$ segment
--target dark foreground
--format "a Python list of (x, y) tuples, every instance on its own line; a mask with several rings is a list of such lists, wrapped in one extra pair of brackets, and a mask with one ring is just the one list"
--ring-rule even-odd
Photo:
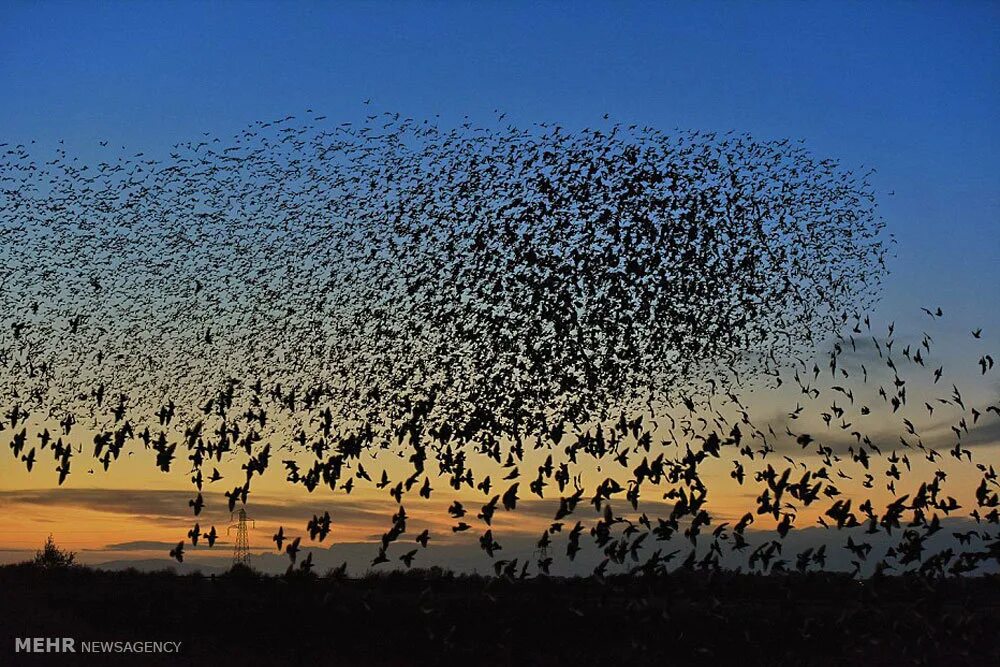
[[(500, 665), (676, 665), (680, 664), (803, 665), (1000, 665), (1000, 577), (929, 582), (907, 578), (886, 578), (859, 583), (835, 574), (765, 576), (683, 573), (657, 579), (536, 579), (512, 581), (412, 572), (359, 579), (259, 577), (242, 573), (211, 578), (167, 573), (103, 572), (81, 569), (43, 571), (29, 566), (0, 567), (0, 665), (410, 665), (433, 664)], [(15, 637), (74, 637), (78, 649), (81, 641), (181, 641), (180, 654), (16, 654)]]

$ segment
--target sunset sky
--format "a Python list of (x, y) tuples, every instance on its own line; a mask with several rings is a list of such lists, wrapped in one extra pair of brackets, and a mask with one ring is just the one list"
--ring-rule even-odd
[[(308, 108), (346, 122), (364, 119), (366, 99), (386, 110), (460, 123), (463, 116), (490, 119), (497, 108), (518, 124), (552, 120), (572, 128), (594, 123), (606, 113), (619, 120), (658, 127), (748, 132), (761, 139), (802, 138), (813, 152), (861, 169), (872, 167), (880, 211), (899, 243), (877, 319), (880, 330), (894, 320), (902, 344), (932, 330), (940, 360), (974, 405), (996, 403), (1000, 385), (979, 375), (976, 358), (1000, 339), (996, 286), (1000, 284), (1000, 6), (987, 3), (736, 4), (593, 6), (576, 14), (554, 4), (529, 13), (519, 3), (287, 5), (171, 3), (107, 3), (100, 9), (67, 2), (58, 12), (32, 2), (0, 7), (0, 143), (67, 144), (83, 159), (95, 156), (99, 140), (158, 155), (205, 132), (229, 136), (257, 119), (276, 118)], [(193, 494), (183, 464), (168, 475), (154, 471), (149, 452), (136, 451), (105, 474), (96, 462), (78, 459), (68, 482), (57, 490), (49, 461), (30, 477), (6, 448), (0, 451), (0, 563), (24, 559), (50, 534), (88, 562), (162, 558), (193, 523), (185, 508)], [(374, 541), (387, 529), (394, 504), (385, 492), (364, 486), (348, 495), (289, 487), (278, 463), (254, 486), (248, 512), (258, 520), (250, 539), (257, 552), (267, 550), (278, 525), (300, 534), (309, 516), (329, 509), (334, 518), (332, 540), (340, 545)], [(457, 496), (476, 509), (482, 495), (454, 496), (442, 477), (430, 502), (407, 501), (412, 533), (431, 527), (446, 564), (487, 570), (488, 560), (475, 561), (475, 533), (452, 535), (445, 507)], [(495, 533), (526, 549), (548, 524), (559, 495), (533, 501), (524, 487), (518, 512), (498, 517)], [(756, 489), (735, 486), (723, 457), (711, 485), (713, 512), (734, 521), (753, 505)], [(755, 392), (753, 414), (783, 431), (786, 413), (799, 400), (787, 385), (781, 392)], [(199, 521), (224, 533), (230, 519), (221, 494), (242, 471), (219, 466), (227, 481), (205, 493), (209, 507)], [(1000, 428), (993, 417), (965, 441), (982, 461), (999, 463)], [(949, 446), (945, 422), (922, 415), (927, 441)], [(976, 485), (976, 470), (945, 461), (956, 489)], [(404, 470), (399, 461), (365, 461), (370, 472)], [(947, 317), (931, 324), (919, 309), (942, 306)], [(223, 543), (215, 556), (225, 565), (231, 548)], [(972, 341), (969, 331), (982, 327), (983, 340)], [(649, 516), (663, 501), (650, 497)], [(886, 501), (885, 489), (871, 493)]]

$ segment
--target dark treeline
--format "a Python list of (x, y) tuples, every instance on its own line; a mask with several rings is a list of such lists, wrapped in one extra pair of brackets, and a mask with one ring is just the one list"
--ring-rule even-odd
[[(842, 574), (816, 573), (779, 576), (688, 572), (653, 577), (555, 578), (514, 579), (456, 575), (437, 569), (371, 575), (359, 579), (298, 573), (273, 578), (242, 569), (212, 577), (175, 575), (171, 572), (99, 571), (80, 567), (47, 568), (26, 564), (0, 568), (2, 646), (11, 647), (15, 636), (68, 636), (80, 640), (183, 641), (182, 655), (143, 655), (145, 665), (277, 665), (281, 664), (386, 665), (442, 664), (511, 665), (661, 664), (745, 664), (872, 665), (982, 665), (1000, 662), (994, 619), (1000, 608), (1000, 578), (986, 577), (931, 580), (915, 576), (877, 577), (860, 583)], [(74, 665), (90, 656), (97, 665), (136, 664), (136, 656), (76, 655)], [(22, 655), (25, 664), (69, 664), (65, 655)]]

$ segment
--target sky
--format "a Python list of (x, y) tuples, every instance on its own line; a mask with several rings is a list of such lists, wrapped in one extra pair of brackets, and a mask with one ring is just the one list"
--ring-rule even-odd
[[(879, 314), (902, 329), (920, 330), (920, 306), (944, 306), (950, 317), (940, 335), (961, 353), (971, 327), (1000, 331), (996, 287), (1000, 282), (1000, 5), (993, 3), (415, 3), (48, 3), (12, 2), (0, 7), (0, 142), (52, 144), (60, 139), (86, 158), (102, 139), (152, 153), (207, 132), (229, 136), (253, 121), (313, 110), (348, 122), (364, 119), (367, 99), (380, 109), (459, 122), (466, 115), (488, 121), (499, 108), (513, 123), (556, 122), (582, 128), (608, 114), (622, 122), (674, 128), (748, 132), (761, 139), (802, 138), (813, 152), (859, 168), (874, 167), (880, 211), (899, 242)], [(20, 550), (43, 539), (51, 525), (69, 531), (59, 514), (47, 508), (30, 524), (0, 524), (0, 543)], [(106, 518), (106, 527), (66, 540), (83, 549), (125, 542), (121, 515)], [(11, 493), (35, 486), (0, 457), (0, 490)], [(138, 478), (123, 474), (85, 487), (135, 488)], [(167, 491), (181, 487), (177, 480), (140, 478), (141, 486)], [(370, 532), (363, 526), (343, 539), (361, 540)], [(294, 502), (274, 484), (279, 504)], [(167, 539), (151, 528), (147, 539)]]
[(762, 139), (805, 138), (810, 149), (850, 165), (876, 167), (881, 209), (900, 241), (895, 283), (887, 294), (889, 302), (910, 305), (937, 297), (966, 312), (978, 309), (984, 286), (1000, 279), (995, 222), (1000, 218), (998, 122), (1000, 98), (1000, 9), (994, 3), (746, 3), (574, 5), (502, 3), (340, 3), (337, 7), (318, 3), (12, 3), (0, 10), (0, 124), (5, 140), (51, 142), (62, 138), (82, 153), (107, 137), (138, 149), (162, 149), (205, 131), (227, 135), (256, 120), (276, 118), (308, 108), (346, 120), (361, 119), (364, 99), (414, 117), (491, 118), (495, 108), (520, 124), (549, 120), (582, 127), (608, 113), (617, 119), (665, 128), (747, 131)]

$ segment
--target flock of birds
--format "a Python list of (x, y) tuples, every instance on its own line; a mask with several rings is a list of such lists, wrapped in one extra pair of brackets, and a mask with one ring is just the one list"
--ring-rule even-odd
[(872, 305), (885, 271), (886, 239), (867, 178), (815, 157), (796, 141), (757, 141), (747, 135), (677, 132), (617, 124), (574, 132), (547, 123), (526, 129), (508, 125), (443, 127), (389, 113), (372, 113), (361, 127), (313, 115), (256, 123), (226, 141), (209, 135), (172, 147), (168, 158), (96, 147), (98, 157), (85, 161), (59, 146), (50, 159), (38, 158), (34, 145), (0, 145), (0, 392), (37, 411), (88, 414), (109, 404), (133, 415), (147, 415), (172, 399), (181, 418), (196, 418), (206, 397), (241, 382), (234, 397), (245, 411), (254, 381), (277, 391), (289, 416), (320, 402), (331, 407), (337, 422), (365, 423), (390, 432), (418, 402), (438, 424), (508, 436), (542, 431), (553, 423), (602, 419), (617, 411), (654, 407), (709, 378), (741, 379), (759, 372), (771, 354), (784, 358), (833, 332), (840, 311)]
[[(682, 568), (720, 569), (726, 551), (757, 572), (824, 568), (826, 546), (784, 555), (783, 541), (800, 515), (816, 511), (821, 526), (899, 538), (881, 555), (853, 531), (844, 544), (858, 573), (871, 559), (877, 572), (913, 570), (929, 576), (972, 572), (1000, 555), (998, 476), (961, 440), (983, 420), (1000, 418), (1000, 404), (972, 405), (954, 385), (915, 408), (949, 420), (952, 446), (929, 445), (913, 416), (914, 393), (947, 387), (942, 366), (934, 368), (931, 335), (900, 343), (892, 325), (877, 333), (864, 312), (875, 303), (890, 248), (867, 180), (788, 141), (756, 142), (748, 136), (661, 132), (617, 124), (573, 133), (555, 125), (449, 129), (392, 114), (372, 114), (362, 127), (289, 117), (249, 127), (226, 144), (213, 137), (174, 147), (169, 160), (136, 155), (87, 164), (59, 149), (52, 160), (37, 161), (28, 146), (0, 146), (0, 390), (9, 403), (0, 428), (10, 433), (10, 453), (29, 471), (50, 458), (63, 485), (82, 449), (79, 432), (93, 433), (93, 458), (106, 470), (138, 448), (161, 472), (190, 466), (195, 522), (208, 504), (206, 487), (223, 484), (229, 511), (249, 503), (252, 485), (279, 457), (288, 483), (344, 495), (365, 484), (392, 498), (396, 507), (371, 564), (389, 563), (391, 546), (409, 543), (397, 559), (409, 568), (432, 538), (430, 530), (408, 534), (405, 501), (448, 492), (460, 496), (447, 507), (452, 535), (473, 530), (499, 576), (549, 572), (558, 541), (572, 561), (588, 536), (604, 556), (594, 574), (616, 567), (651, 575)], [(506, 559), (492, 520), (528, 497), (554, 498), (559, 505), (538, 541), (538, 561)], [(961, 534), (963, 548), (924, 553), (945, 519), (967, 507), (945, 491), (944, 457), (976, 469), (974, 530)], [(736, 521), (720, 521), (710, 512), (707, 468), (727, 458), (731, 481), (758, 489), (755, 505)], [(739, 391), (762, 383), (797, 386), (800, 401), (781, 426), (753, 418)], [(324, 542), (336, 523), (328, 512), (313, 516), (300, 536), (277, 531), (273, 543), (300, 570), (315, 566), (302, 541)], [(182, 562), (186, 544), (214, 546), (219, 534), (197, 523), (169, 554)], [(848, 481), (892, 497), (885, 507), (846, 495)], [(218, 468), (236, 459), (245, 473), (231, 489)], [(648, 516), (641, 504), (650, 497), (670, 507), (664, 516)], [(836, 339), (823, 364), (809, 361), (820, 341)], [(774, 529), (759, 543), (746, 531), (755, 520)], [(676, 538), (691, 543), (686, 555), (655, 546)], [(592, 524), (573, 519), (581, 502), (594, 508)], [(978, 361), (982, 376), (993, 372), (994, 358), (984, 351)]]

